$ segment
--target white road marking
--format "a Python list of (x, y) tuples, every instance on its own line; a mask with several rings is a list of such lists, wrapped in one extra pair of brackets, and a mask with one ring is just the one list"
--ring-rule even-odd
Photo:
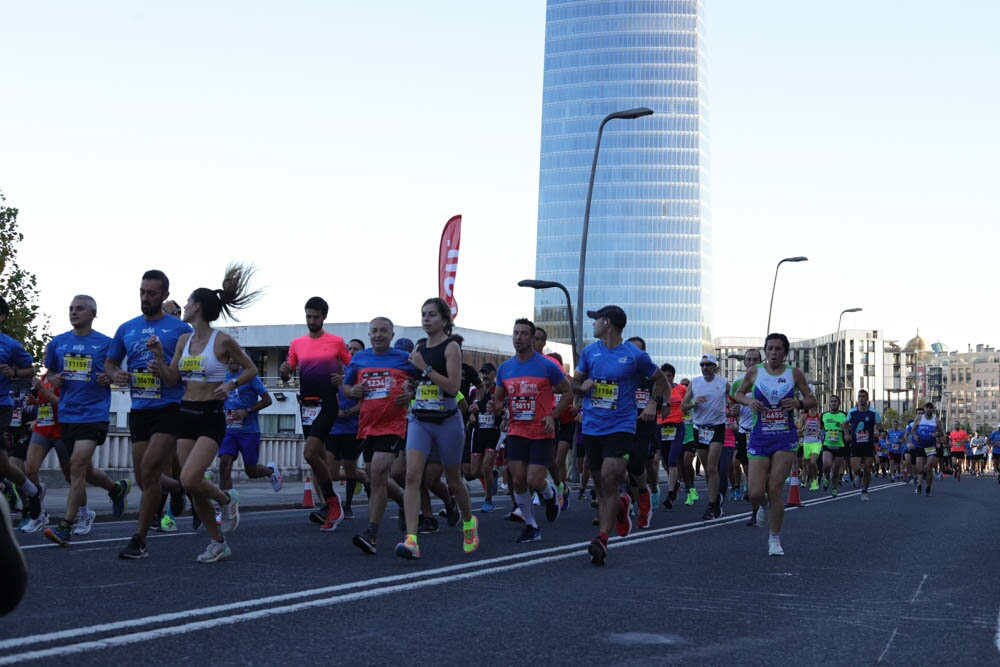
[(920, 593), (925, 582), (929, 575), (924, 574), (922, 579), (916, 591), (910, 601), (911, 604), (915, 603), (916, 600)]
[(876, 664), (881, 664), (885, 656), (893, 642), (899, 628), (894, 628), (894, 629), (890, 638), (882, 653), (880, 655), (878, 659)]

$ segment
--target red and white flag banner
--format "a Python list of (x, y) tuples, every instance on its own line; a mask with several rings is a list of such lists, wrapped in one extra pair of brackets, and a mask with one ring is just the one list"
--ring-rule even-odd
[(455, 215), (447, 222), (442, 233), (439, 251), (439, 296), (449, 305), (453, 320), (457, 315), (458, 309), (454, 294), (454, 289), (459, 255), (462, 215)]

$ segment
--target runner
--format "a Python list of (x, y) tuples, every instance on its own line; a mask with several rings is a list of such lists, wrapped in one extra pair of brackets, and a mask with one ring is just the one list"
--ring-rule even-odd
[(988, 447), (986, 437), (977, 432), (973, 432), (973, 436), (969, 442), (971, 453), (971, 461), (972, 473), (977, 477), (982, 475), (985, 470), (986, 455)]
[(111, 378), (105, 371), (105, 363), (112, 338), (94, 330), (92, 325), (97, 313), (96, 301), (88, 295), (76, 295), (69, 306), (69, 319), (73, 329), (55, 337), (46, 348), (45, 365), (48, 371), (47, 380), (60, 391), (58, 399), (60, 435), (65, 451), (70, 455), (70, 487), (67, 493), (64, 519), (58, 525), (44, 530), (45, 538), (67, 548), (74, 534), (88, 534), (96, 513), (86, 508), (86, 486), (88, 479), (101, 479), (107, 483), (115, 509), (122, 509), (130, 487), (126, 479), (115, 485), (103, 471), (93, 468), (92, 461), (95, 450), (105, 442), (109, 428)]
[(836, 498), (843, 473), (849, 458), (850, 450), (844, 443), (844, 425), (848, 416), (840, 410), (840, 397), (832, 394), (829, 400), (830, 409), (821, 415), (821, 419), (823, 438), (823, 447), (824, 491), (829, 487), (832, 496)]
[[(34, 360), (21, 343), (0, 332), (0, 434), (4, 433), (11, 423), (14, 411), (14, 404), (11, 396), (12, 380), (33, 378), (35, 374)], [(38, 520), (41, 514), (45, 489), (44, 485), (37, 485), (26, 477), (23, 471), (10, 462), (6, 449), (0, 445), (0, 477), (4, 477), (21, 490), (26, 502), (26, 509), (31, 519)], [(0, 296), (0, 327), (11, 313), (6, 301)]]
[(1000, 484), (1000, 424), (996, 429), (989, 434), (988, 439), (991, 446), (991, 458), (994, 472), (997, 474), (998, 484)]
[[(37, 418), (33, 427), (25, 463), (25, 476), (37, 486), (41, 483), (38, 472), (48, 452), (54, 449), (66, 484), (70, 484), (70, 458), (61, 440), (58, 419), (58, 389), (48, 382), (47, 375), (33, 378), (31, 395), (28, 400), (37, 407)], [(42, 531), (49, 522), (49, 517), (43, 508), (39, 518), (33, 519), (25, 512), (19, 527), (22, 532), (28, 533)], [(80, 514), (84, 513), (81, 506)], [(77, 523), (82, 527), (82, 521)]]
[(803, 440), (803, 454), (805, 474), (803, 478), (803, 485), (809, 481), (809, 491), (817, 491), (819, 487), (819, 471), (818, 462), (822, 454), (821, 421), (818, 409), (814, 406), (801, 415), (798, 426), (799, 433)]
[(903, 454), (905, 450), (904, 431), (900, 428), (900, 424), (898, 420), (893, 420), (891, 429), (886, 434), (890, 464), (890, 473), (892, 481), (896, 481), (903, 478), (902, 461)]
[(851, 465), (856, 480), (861, 484), (861, 501), (867, 502), (869, 498), (869, 490), (875, 458), (876, 425), (881, 423), (881, 416), (877, 411), (870, 407), (868, 391), (860, 388), (857, 395), (857, 405), (848, 412), (848, 428), (844, 428), (843, 436), (850, 441), (851, 453)]
[(915, 461), (917, 484), (915, 492), (918, 496), (924, 488), (922, 482), (926, 483), (925, 497), (929, 497), (936, 465), (937, 439), (945, 436), (943, 426), (934, 415), (935, 407), (933, 403), (928, 401), (925, 405), (923, 414), (918, 414), (914, 421), (913, 429), (916, 445), (910, 452)]
[[(525, 523), (522, 533), (514, 540), (519, 543), (537, 542), (541, 540), (541, 533), (534, 515), (532, 492), (538, 493), (546, 507), (546, 519), (553, 523), (561, 513), (561, 498), (554, 483), (547, 480), (546, 473), (555, 443), (556, 425), (561, 415), (567, 410), (571, 400), (570, 387), (561, 367), (535, 350), (532, 345), (536, 327), (531, 321), (522, 318), (515, 321), (512, 338), (516, 356), (501, 364), (497, 372), (497, 385), (490, 411), (497, 415), (506, 407), (508, 415), (508, 434), (506, 440), (506, 459), (516, 502)], [(557, 393), (561, 395), (559, 403), (553, 408), (553, 396)]]
[(343, 519), (343, 511), (340, 498), (334, 489), (330, 470), (326, 460), (325, 442), (339, 413), (338, 388), (343, 379), (342, 372), (351, 359), (343, 339), (324, 330), (323, 325), (329, 311), (327, 301), (315, 295), (307, 300), (304, 308), (308, 334), (293, 340), (290, 345), (288, 359), (279, 366), (279, 374), (284, 382), (288, 382), (294, 370), (299, 369), (302, 423), (305, 437), (304, 457), (312, 472), (313, 478), (323, 497), (327, 510), (326, 518), (320, 531), (334, 531)]
[(721, 517), (721, 505), (719, 471), (719, 462), (725, 438), (726, 410), (726, 400), (729, 393), (730, 385), (727, 380), (718, 374), (718, 362), (714, 354), (705, 354), (699, 362), (702, 372), (702, 376), (693, 378), (682, 402), (682, 410), (691, 410), (697, 441), (697, 455), (704, 469), (708, 485), (708, 507), (703, 515), (704, 521)]
[(450, 308), (442, 298), (432, 298), (425, 301), (421, 310), (422, 327), (427, 335), (426, 342), (417, 346), (410, 356), (410, 361), (421, 374), (416, 388), (415, 401), (410, 413), (406, 438), (406, 477), (404, 510), (406, 519), (406, 538), (396, 546), (396, 555), (410, 559), (420, 558), (417, 534), (421, 484), (425, 466), (433, 447), (439, 452), (448, 486), (458, 505), (463, 523), (463, 550), (469, 554), (479, 548), (478, 519), (471, 512), (469, 493), (462, 480), (460, 469), (464, 439), (463, 420), (456, 397), (461, 388), (462, 355), (460, 346), (451, 337), (453, 326)]
[[(803, 373), (798, 369), (786, 364), (790, 344), (785, 334), (771, 333), (765, 338), (764, 353), (767, 361), (748, 370), (736, 394), (737, 403), (753, 408), (756, 418), (748, 440), (748, 455), (750, 459), (750, 493), (754, 503), (759, 506), (758, 520), (761, 525), (770, 525), (768, 552), (770, 556), (784, 556), (780, 535), (784, 513), (784, 483), (795, 460), (798, 439), (793, 410), (810, 408), (816, 405), (816, 399)], [(795, 399), (796, 389), (805, 398)]]
[(237, 457), (242, 456), (245, 475), (252, 479), (267, 478), (274, 492), (281, 491), (283, 480), (276, 463), (272, 461), (265, 466), (259, 464), (261, 434), (258, 413), (273, 403), (272, 397), (258, 376), (254, 376), (250, 383), (238, 384), (244, 369), (233, 356), (228, 363), (224, 384), (234, 383), (238, 386), (227, 395), (224, 405), (226, 424), (225, 435), (219, 447), (219, 487), (223, 492), (232, 489), (232, 469)]
[[(143, 274), (140, 286), (140, 306), (142, 315), (124, 323), (117, 330), (109, 349), (103, 370), (118, 386), (129, 386), (131, 395), (130, 429), (135, 480), (142, 492), (140, 500), (136, 530), (127, 546), (119, 551), (119, 557), (125, 559), (147, 558), (146, 535), (161, 502), (161, 488), (171, 491), (173, 516), (179, 515), (183, 509), (183, 491), (177, 481), (162, 474), (175, 454), (180, 402), (184, 387), (163, 386), (162, 378), (148, 367), (154, 356), (146, 343), (157, 339), (164, 348), (164, 362), (169, 363), (180, 335), (191, 332), (191, 327), (163, 311), (163, 302), (169, 294), (169, 280), (161, 270), (150, 270)], [(127, 371), (120, 366), (127, 356)]]
[[(607, 557), (608, 535), (613, 526), (622, 538), (632, 530), (629, 512), (631, 497), (618, 491), (626, 476), (626, 455), (633, 447), (636, 420), (635, 391), (640, 381), (646, 378), (654, 379), (653, 395), (660, 395), (666, 384), (666, 377), (647, 354), (622, 338), (622, 332), (627, 323), (627, 316), (619, 306), (607, 305), (596, 311), (588, 311), (587, 316), (593, 319), (593, 334), (597, 340), (582, 350), (572, 384), (573, 392), (583, 396), (582, 427), (587, 459), (599, 496), (599, 533), (590, 543), (588, 550), (592, 564), (603, 565)], [(644, 421), (656, 420), (656, 404), (650, 400), (641, 416)]]
[[(667, 494), (661, 505), (666, 509), (671, 509), (676, 498), (680, 482), (680, 465), (684, 454), (685, 430), (684, 416), (681, 404), (688, 388), (683, 384), (674, 382), (676, 371), (674, 366), (665, 362), (660, 368), (664, 375), (667, 389), (670, 397), (668, 414), (658, 416), (658, 422), (660, 438), (661, 463), (668, 475)], [(689, 480), (688, 475), (684, 475), (684, 482), (690, 490), (693, 480)]]
[[(654, 503), (652, 486), (656, 486), (657, 469), (654, 464), (651, 474), (649, 469), (659, 445), (660, 429), (656, 420), (642, 420), (642, 414), (651, 400), (656, 406), (656, 415), (660, 414), (664, 400), (663, 394), (657, 395), (653, 393), (654, 381), (649, 378), (643, 378), (638, 384), (635, 390), (635, 399), (637, 412), (634, 439), (626, 467), (629, 494), (634, 503), (637, 527), (645, 529), (650, 527)], [(643, 352), (647, 351), (644, 338), (635, 336), (627, 340)]]
[(403, 492), (389, 474), (393, 464), (404, 447), (407, 428), (407, 407), (414, 394), (405, 386), (416, 373), (407, 353), (389, 346), (394, 336), (394, 325), (387, 317), (376, 317), (369, 324), (370, 349), (360, 351), (354, 356), (345, 373), (344, 393), (359, 402), (358, 438), (363, 441), (365, 450), (371, 453), (370, 476), (369, 522), (365, 530), (353, 537), (352, 543), (367, 554), (374, 555), (377, 549), (378, 534), (389, 497), (399, 504), (402, 512)]
[[(747, 452), (747, 442), (749, 434), (753, 427), (755, 415), (752, 409), (735, 401), (735, 393), (741, 384), (744, 376), (739, 376), (731, 385), (730, 398), (739, 405), (739, 428), (735, 435), (736, 443), (736, 449), (734, 457), (743, 479), (742, 494), (735, 497), (750, 501), (749, 492), (749, 460)], [(744, 354), (743, 362), (745, 371), (757, 366), (762, 360), (760, 349), (748, 348)], [(759, 508), (751, 503), (751, 516), (745, 525), (749, 527), (756, 527)]]
[(955, 476), (956, 481), (960, 482), (965, 465), (966, 453), (966, 446), (969, 436), (966, 430), (960, 426), (953, 430), (949, 434), (951, 445), (950, 450), (951, 466)]
[(476, 393), (476, 399), (470, 406), (470, 422), (474, 423), (469, 477), (483, 480), (485, 497), (479, 512), (488, 513), (494, 510), (493, 496), (496, 491), (497, 475), (493, 467), (496, 457), (500, 431), (499, 427), (501, 419), (487, 408), (496, 391), (496, 367), (491, 362), (486, 362), (478, 369), (484, 383), (484, 390)]
[[(364, 469), (358, 467), (358, 461), (362, 454), (363, 444), (358, 437), (358, 426), (360, 406), (358, 401), (345, 393), (341, 384), (338, 394), (338, 415), (325, 441), (327, 465), (333, 481), (340, 480), (345, 487), (345, 492), (342, 507), (344, 519), (354, 519), (352, 504), (356, 487), (368, 485), (368, 478)], [(351, 357), (366, 348), (364, 342), (356, 338), (346, 342)]]
[[(231, 550), (223, 534), (235, 531), (239, 524), (239, 495), (235, 489), (223, 491), (205, 477), (205, 472), (215, 459), (226, 432), (225, 400), (230, 393), (251, 382), (257, 377), (257, 368), (231, 336), (211, 326), (221, 315), (234, 320), (233, 313), (252, 304), (260, 295), (260, 291), (249, 291), (249, 282), (254, 270), (232, 263), (226, 270), (222, 289), (199, 288), (193, 291), (184, 308), (184, 321), (193, 327), (193, 332), (180, 335), (169, 365), (165, 359), (163, 345), (154, 334), (146, 344), (153, 356), (148, 368), (171, 387), (183, 382), (184, 388), (177, 427), (178, 451), (181, 464), (181, 483), (190, 495), (193, 507), (211, 538), (209, 545), (197, 558), (197, 562), (212, 563), (230, 557)], [(237, 377), (226, 381), (228, 368), (221, 359), (232, 359), (243, 369)], [(213, 501), (221, 507), (221, 525), (216, 523)]]

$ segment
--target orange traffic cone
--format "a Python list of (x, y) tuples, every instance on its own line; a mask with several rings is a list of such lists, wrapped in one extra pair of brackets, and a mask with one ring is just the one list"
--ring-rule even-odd
[(803, 507), (800, 496), (800, 486), (798, 476), (797, 466), (793, 464), (791, 472), (790, 484), (790, 488), (787, 501), (785, 502), (786, 507)]
[(306, 473), (304, 484), (304, 490), (303, 499), (300, 507), (305, 508), (315, 508), (315, 503), (313, 497), (312, 483), (309, 474)]

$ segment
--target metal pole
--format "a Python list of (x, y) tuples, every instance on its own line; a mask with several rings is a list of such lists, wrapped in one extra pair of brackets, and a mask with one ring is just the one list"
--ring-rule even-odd
[(518, 286), (523, 287), (530, 287), (536, 289), (558, 288), (563, 292), (566, 298), (567, 308), (567, 317), (569, 326), (573, 359), (573, 367), (576, 367), (579, 357), (575, 330), (571, 297), (566, 287), (561, 283), (554, 281), (535, 280), (531, 279), (526, 279), (518, 282)]
[(587, 194), (581, 239), (581, 246), (579, 264), (577, 301), (576, 328), (579, 335), (579, 348), (583, 349), (584, 286), (588, 236), (589, 230), (589, 222), (594, 184), (598, 158), (604, 126), (611, 120), (620, 118), (629, 120), (654, 114), (651, 109), (644, 107), (630, 110), (614, 112), (607, 116), (600, 122), (594, 153)]
[(807, 258), (803, 256), (797, 256), (795, 257), (785, 258), (779, 261), (776, 266), (772, 288), (772, 292), (770, 301), (767, 328), (765, 336), (769, 335), (771, 331), (770, 327), (771, 323), (771, 318), (777, 278), (781, 264), (788, 262), (796, 262), (807, 261)]

